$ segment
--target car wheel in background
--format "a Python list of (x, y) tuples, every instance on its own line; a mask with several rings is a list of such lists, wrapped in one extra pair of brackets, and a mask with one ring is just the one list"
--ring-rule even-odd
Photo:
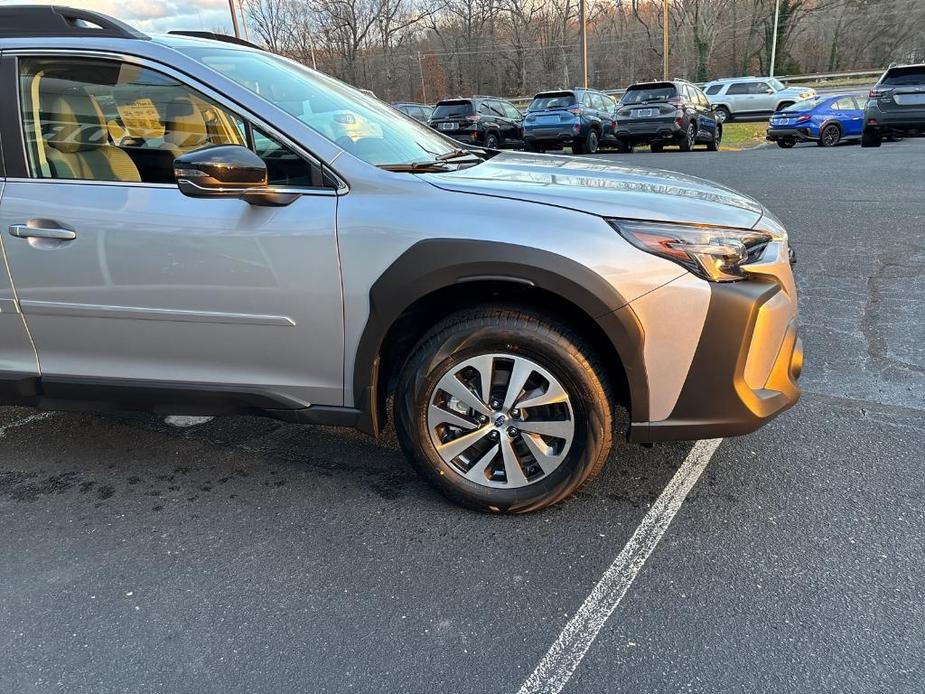
[(596, 153), (599, 145), (599, 136), (596, 129), (590, 128), (587, 136), (582, 144), (581, 153), (592, 154)]
[(499, 139), (497, 134), (493, 132), (489, 132), (486, 136), (485, 141), (485, 147), (489, 149), (497, 149), (499, 145)]
[(663, 150), (663, 145), (659, 143), (654, 143), (650, 144), (650, 150), (655, 153), (661, 153)]
[(900, 142), (904, 139), (902, 135), (898, 135), (894, 133), (891, 133), (885, 136), (886, 141), (891, 143)]
[(841, 130), (839, 126), (833, 123), (825, 126), (820, 133), (820, 137), (816, 144), (823, 147), (831, 147), (836, 145), (841, 139)]
[(545, 148), (530, 142), (525, 142), (524, 147), (525, 151), (535, 153), (545, 153)]
[(862, 133), (861, 144), (862, 147), (881, 147), (882, 139), (881, 135), (871, 128), (865, 128)]
[(787, 108), (793, 105), (795, 103), (791, 101), (784, 101), (779, 104), (776, 110), (779, 111)]
[(715, 134), (711, 141), (707, 143), (707, 151), (718, 151), (721, 145), (722, 137), (722, 124), (716, 124)]
[(684, 139), (680, 142), (679, 147), (682, 152), (691, 152), (696, 141), (696, 136), (697, 130), (696, 125), (693, 121), (688, 124)]
[(616, 148), (619, 153), (632, 153), (633, 149), (633, 145), (621, 138), (616, 138)]
[(785, 139), (781, 139), (776, 141), (777, 145), (781, 148), (791, 148), (795, 146), (797, 140), (790, 138)]
[(715, 109), (715, 115), (718, 122), (723, 123), (727, 121), (733, 119), (728, 109), (724, 106), (720, 106)]
[(420, 341), (401, 371), (395, 396), (395, 422), (399, 443), (417, 471), (444, 495), (462, 505), (482, 511), (521, 513), (542, 509), (570, 496), (599, 472), (611, 448), (614, 423), (610, 392), (603, 370), (589, 345), (570, 329), (531, 311), (501, 306), (465, 310), (446, 317)]

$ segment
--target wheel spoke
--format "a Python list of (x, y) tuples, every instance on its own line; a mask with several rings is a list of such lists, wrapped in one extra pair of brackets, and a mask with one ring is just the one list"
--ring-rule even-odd
[(501, 446), (504, 467), (508, 486), (522, 486), (527, 484), (527, 480), (519, 463), (510, 438), (502, 435)]
[(429, 427), (433, 428), (441, 424), (449, 424), (467, 430), (474, 429), (477, 425), (471, 421), (454, 412), (442, 408), (433, 404), (429, 406), (428, 417)]
[(479, 373), (481, 389), (481, 398), (483, 402), (488, 403), (490, 399), (491, 384), (492, 380), (494, 364), (494, 357), (490, 355), (484, 355), (470, 360), (471, 366)]
[(480, 427), (446, 443), (437, 445), (437, 451), (444, 460), (448, 462), (455, 458), (485, 436), (487, 432), (487, 427)]
[(494, 459), (498, 452), (498, 444), (494, 444), (485, 455), (481, 458), (465, 473), (465, 477), (473, 481), (485, 483), (484, 473), (488, 466)]
[(471, 390), (456, 377), (456, 371), (451, 371), (442, 378), (436, 387), (459, 400), (471, 408), (482, 414), (488, 415), (491, 414), (490, 408)]
[(545, 392), (541, 394), (530, 397), (529, 396), (517, 403), (518, 408), (522, 409), (551, 404), (564, 403), (568, 401), (568, 395), (558, 383), (550, 382)]
[(513, 407), (523, 388), (533, 371), (533, 367), (525, 359), (514, 359), (514, 363), (507, 387), (504, 403), (504, 409), (509, 410)]
[(573, 424), (570, 420), (552, 421), (525, 420), (517, 423), (517, 427), (522, 431), (565, 439), (567, 440), (571, 438), (574, 428)]
[(555, 455), (552, 448), (545, 443), (539, 436), (529, 433), (524, 433), (522, 439), (531, 452), (545, 474), (547, 474), (556, 468), (561, 461), (561, 456)]

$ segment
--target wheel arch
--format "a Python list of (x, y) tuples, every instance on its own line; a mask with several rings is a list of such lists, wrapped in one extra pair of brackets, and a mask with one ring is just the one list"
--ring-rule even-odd
[(548, 251), (509, 243), (462, 239), (431, 239), (414, 244), (388, 267), (370, 289), (368, 318), (355, 354), (352, 389), (355, 407), (361, 411), (358, 428), (376, 436), (384, 424), (385, 404), (398, 372), (421, 337), (437, 322), (453, 311), (493, 303), (532, 308), (578, 331), (591, 343), (605, 365), (614, 393), (636, 419), (645, 420), (648, 413), (648, 384), (643, 355), (643, 329), (632, 310), (618, 310), (627, 305), (620, 294), (603, 278), (577, 262)]

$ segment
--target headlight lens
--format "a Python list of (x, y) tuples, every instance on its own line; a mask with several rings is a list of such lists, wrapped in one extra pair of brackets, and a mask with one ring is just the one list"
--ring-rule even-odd
[(660, 256), (677, 263), (703, 279), (716, 282), (738, 281), (744, 278), (743, 265), (758, 259), (769, 242), (776, 239), (770, 232), (722, 227), (701, 226), (611, 219), (607, 220), (615, 230), (631, 243), (642, 250)]

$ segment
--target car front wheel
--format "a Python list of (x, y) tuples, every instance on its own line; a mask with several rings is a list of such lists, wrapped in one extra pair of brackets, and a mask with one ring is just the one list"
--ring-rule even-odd
[(400, 373), (395, 399), (396, 431), (404, 452), (420, 474), (450, 500), (481, 511), (521, 513), (539, 510), (567, 498), (599, 472), (611, 448), (613, 424), (612, 402), (604, 374), (589, 346), (569, 329), (533, 312), (505, 307), (490, 307), (457, 312), (438, 324), (420, 341)]

